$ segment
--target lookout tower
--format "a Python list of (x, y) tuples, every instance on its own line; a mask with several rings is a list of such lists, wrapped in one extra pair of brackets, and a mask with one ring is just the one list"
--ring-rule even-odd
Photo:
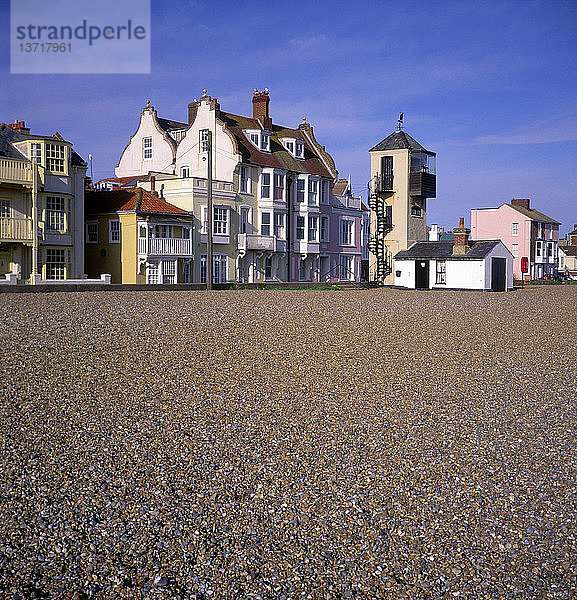
[(426, 200), (436, 196), (436, 154), (426, 149), (403, 130), (401, 116), (398, 129), (375, 146), (369, 151), (371, 158), (371, 178), (368, 191), (371, 214), (369, 249), (371, 254), (369, 276), (371, 281), (384, 285), (394, 283), (393, 257), (396, 253), (409, 247), (415, 242), (426, 240)]

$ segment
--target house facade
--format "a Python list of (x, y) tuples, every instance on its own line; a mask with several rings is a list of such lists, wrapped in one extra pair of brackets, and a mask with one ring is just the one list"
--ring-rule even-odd
[(369, 184), (370, 231), (371, 235), (369, 244), (370, 256), (369, 276), (371, 281), (389, 285), (395, 283), (394, 266), (394, 256), (418, 241), (426, 240), (427, 230), (426, 219), (427, 199), (436, 197), (436, 154), (426, 149), (404, 131), (399, 128), (369, 151), (371, 164), (371, 180)]
[(417, 242), (407, 249), (396, 254), (395, 259), (395, 286), (413, 289), (439, 289), (495, 291), (507, 291), (513, 289), (513, 278), (512, 255), (500, 240), (469, 241), (470, 230), (464, 227), (464, 222), (462, 218), (459, 227), (454, 229), (454, 241), (427, 241)]
[(193, 282), (203, 282), (206, 258), (208, 187), (208, 164), (212, 161), (213, 237), (213, 271), (215, 282), (316, 281), (339, 279), (359, 280), (362, 231), (362, 215), (360, 200), (347, 191), (334, 190), (338, 175), (333, 159), (317, 141), (311, 125), (304, 120), (296, 129), (273, 124), (269, 109), (270, 100), (268, 91), (253, 93), (253, 115), (246, 117), (222, 111), (217, 100), (205, 93), (188, 105), (187, 123), (160, 118), (149, 102), (142, 112), (139, 127), (122, 154), (116, 169), (117, 178), (121, 179), (147, 175), (147, 180), (137, 184), (145, 189), (158, 191), (166, 201), (193, 215), (195, 258), (193, 268)]
[(559, 244), (559, 272), (568, 278), (573, 280), (577, 279), (577, 224), (575, 224), (573, 230), (567, 234), (567, 244)]
[(72, 148), (72, 144), (64, 139), (57, 133), (51, 136), (31, 134), (23, 121), (12, 124), (0, 124), (0, 278), (12, 273), (20, 281), (30, 280), (34, 273), (45, 280), (82, 279), (84, 272), (84, 190), (87, 165)]
[(86, 192), (85, 226), (86, 230), (86, 272), (89, 277), (98, 277), (103, 272), (111, 274), (111, 283), (140, 284), (146, 283), (157, 284), (190, 283), (192, 278), (193, 243), (192, 239), (193, 219), (187, 212), (166, 202), (155, 193), (138, 188), (121, 188), (108, 191)]
[[(496, 208), (471, 209), (471, 237), (476, 240), (491, 239), (501, 239), (514, 257), (513, 266), (514, 277), (519, 281), (523, 278), (538, 279), (548, 276), (554, 276), (558, 269), (558, 256), (559, 222), (536, 210), (531, 208), (529, 199), (512, 199), (510, 204), (505, 203)], [(522, 265), (526, 265), (527, 271), (523, 273)]]

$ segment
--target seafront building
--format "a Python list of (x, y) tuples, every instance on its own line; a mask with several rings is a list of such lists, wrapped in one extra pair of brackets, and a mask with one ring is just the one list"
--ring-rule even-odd
[(527, 279), (539, 279), (545, 277), (553, 277), (558, 271), (558, 256), (559, 222), (530, 206), (530, 199), (521, 199), (513, 198), (510, 203), (505, 203), (496, 208), (471, 209), (471, 237), (476, 240), (501, 239), (513, 256), (513, 272), (516, 280)]
[(99, 182), (98, 187), (108, 189), (126, 184), (129, 180), (148, 191), (156, 191), (161, 199), (191, 215), (194, 223), (192, 238), (193, 242), (192, 281), (201, 283), (206, 276), (206, 256), (209, 152), (212, 147), (213, 247), (213, 276), (216, 282), (312, 281), (359, 280), (361, 275), (361, 246), (363, 238), (363, 213), (360, 199), (339, 179), (334, 160), (316, 139), (312, 127), (305, 119), (295, 128), (274, 124), (271, 117), (269, 91), (253, 93), (251, 118), (222, 111), (217, 100), (206, 94), (188, 105), (188, 120), (184, 122), (161, 118), (149, 102), (142, 111), (138, 128), (123, 151), (116, 169), (116, 177)]
[(370, 227), (371, 237), (368, 245), (370, 253), (369, 277), (371, 281), (381, 284), (391, 285), (395, 283), (394, 264), (394, 256), (399, 252), (407, 249), (416, 242), (426, 240), (427, 236), (426, 216), (427, 210), (427, 199), (436, 197), (436, 154), (426, 149), (403, 130), (400, 119), (399, 129), (370, 149), (371, 180), (369, 184)]
[(49, 136), (33, 134), (22, 120), (11, 124), (0, 124), (0, 279), (14, 283), (26, 281), (82, 279), (84, 272), (84, 190), (87, 164), (73, 149), (71, 142), (64, 140), (58, 132)]

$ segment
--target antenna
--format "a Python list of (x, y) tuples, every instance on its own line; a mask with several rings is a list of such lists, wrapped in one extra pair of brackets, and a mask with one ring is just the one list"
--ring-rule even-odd
[(402, 111), (399, 116), (398, 123), (398, 129), (400, 132), (403, 128), (404, 113)]

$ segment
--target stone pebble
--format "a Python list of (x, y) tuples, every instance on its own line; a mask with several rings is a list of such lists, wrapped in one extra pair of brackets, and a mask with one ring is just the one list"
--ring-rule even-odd
[(474, 599), (576, 598), (576, 502), (577, 288), (565, 286), (524, 289), (510, 294), (415, 292), (383, 289), (334, 291), (103, 292), (0, 295), (0, 463), (0, 598), (114, 599), (143, 598), (205, 599), (460, 598)]

